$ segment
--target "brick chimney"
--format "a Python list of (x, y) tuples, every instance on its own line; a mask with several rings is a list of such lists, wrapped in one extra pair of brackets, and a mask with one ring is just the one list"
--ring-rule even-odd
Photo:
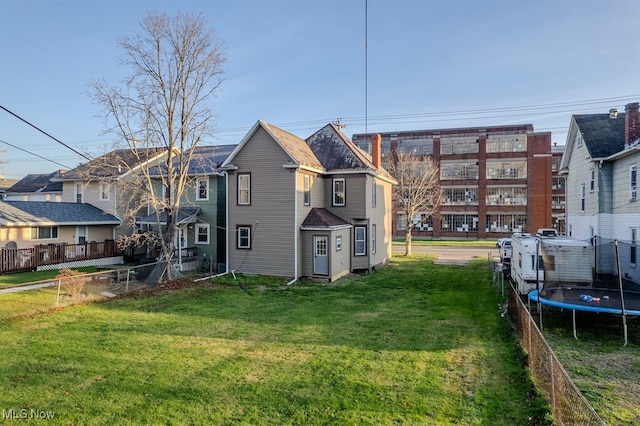
[(372, 160), (374, 165), (376, 169), (379, 169), (381, 164), (381, 134), (376, 134), (371, 137), (371, 150)]
[(635, 103), (630, 103), (625, 106), (625, 145), (628, 145), (640, 139), (640, 114), (639, 110), (640, 106), (640, 103), (634, 102)]

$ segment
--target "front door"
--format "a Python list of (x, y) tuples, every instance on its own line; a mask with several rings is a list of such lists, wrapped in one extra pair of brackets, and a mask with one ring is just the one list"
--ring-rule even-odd
[(314, 236), (313, 240), (314, 242), (314, 274), (328, 275), (328, 236)]

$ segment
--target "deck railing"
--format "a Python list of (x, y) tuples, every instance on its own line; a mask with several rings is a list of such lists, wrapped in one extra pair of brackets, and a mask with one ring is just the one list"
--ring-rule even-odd
[(68, 262), (109, 257), (122, 255), (122, 250), (120, 250), (114, 240), (106, 240), (102, 242), (89, 242), (81, 244), (57, 244), (39, 245), (29, 248), (16, 249), (10, 248), (4, 248), (0, 249), (0, 272), (2, 274), (37, 270), (38, 266), (50, 265)]

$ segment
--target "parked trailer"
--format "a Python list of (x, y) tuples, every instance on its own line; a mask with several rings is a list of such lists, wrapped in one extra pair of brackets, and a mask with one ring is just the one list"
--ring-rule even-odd
[[(512, 242), (511, 278), (515, 285), (518, 293), (524, 295), (535, 289), (542, 289), (545, 281), (545, 268), (556, 280), (560, 272), (564, 281), (569, 281), (581, 285), (589, 285), (592, 281), (592, 269), (590, 251), (588, 242), (564, 236), (549, 235), (548, 233), (539, 233), (535, 235), (527, 234), (513, 234)], [(563, 265), (572, 265), (572, 268), (560, 267)]]

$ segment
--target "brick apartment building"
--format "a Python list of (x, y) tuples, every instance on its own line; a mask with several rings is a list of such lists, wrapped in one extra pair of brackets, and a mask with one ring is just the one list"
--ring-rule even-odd
[(433, 157), (440, 169), (440, 183), (444, 191), (443, 200), (439, 210), (432, 216), (423, 215), (415, 218), (405, 218), (403, 212), (396, 212), (393, 219), (394, 236), (403, 236), (408, 219), (418, 222), (413, 236), (418, 237), (473, 239), (497, 238), (510, 235), (514, 232), (535, 232), (538, 228), (552, 227), (552, 202), (562, 200), (552, 198), (552, 152), (550, 132), (534, 132), (532, 124), (520, 125), (377, 133), (355, 134), (351, 140), (366, 151), (371, 152), (371, 138), (380, 135), (383, 163), (392, 157), (388, 154), (395, 150)]
[(552, 189), (551, 193), (552, 199), (552, 227), (556, 229), (561, 234), (566, 234), (565, 204), (566, 204), (566, 176), (559, 175), (561, 161), (565, 146), (554, 143), (552, 147)]

